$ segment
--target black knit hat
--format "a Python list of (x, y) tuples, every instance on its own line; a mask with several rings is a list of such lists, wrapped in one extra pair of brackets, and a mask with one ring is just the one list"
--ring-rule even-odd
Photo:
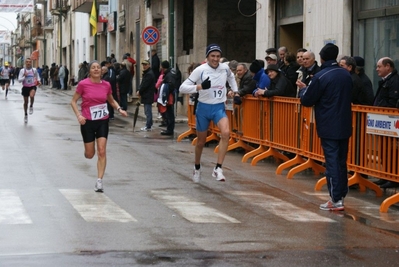
[(323, 59), (324, 61), (335, 60), (336, 60), (337, 57), (339, 52), (339, 48), (335, 45), (331, 43), (328, 43), (322, 48), (319, 54), (322, 60)]
[(267, 66), (266, 71), (272, 70), (278, 73), (281, 71), (276, 64), (271, 64)]
[(209, 53), (214, 52), (212, 51), (217, 51), (221, 53), (222, 53), (222, 51), (219, 45), (217, 44), (211, 44), (207, 46), (206, 51), (206, 57), (208, 57)]
[(161, 64), (162, 68), (167, 69), (171, 68), (170, 67), (170, 63), (166, 60), (164, 62), (163, 60)]
[(365, 63), (365, 62), (364, 58), (363, 58), (359, 56), (354, 56), (353, 58), (355, 59), (356, 63), (357, 66), (360, 67), (364, 67)]
[(256, 73), (260, 71), (262, 68), (258, 60), (254, 60), (251, 64), (249, 68), (252, 73)]

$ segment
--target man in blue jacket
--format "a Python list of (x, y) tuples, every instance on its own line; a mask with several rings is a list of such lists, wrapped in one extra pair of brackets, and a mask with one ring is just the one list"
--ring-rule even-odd
[[(301, 97), (301, 103), (305, 106), (314, 106), (316, 125), (318, 135), (321, 139), (321, 144), (324, 152), (326, 168), (326, 176), (328, 189), (331, 199), (324, 204), (319, 205), (321, 210), (339, 211), (344, 210), (344, 198), (348, 191), (347, 164), (348, 143), (352, 132), (351, 107), (352, 80), (349, 72), (339, 66), (336, 60), (339, 50), (337, 46), (333, 44), (327, 44), (320, 50), (321, 66), (321, 71), (315, 74), (308, 86), (303, 91)], [(306, 86), (301, 82), (297, 82), (298, 86), (302, 87)]]

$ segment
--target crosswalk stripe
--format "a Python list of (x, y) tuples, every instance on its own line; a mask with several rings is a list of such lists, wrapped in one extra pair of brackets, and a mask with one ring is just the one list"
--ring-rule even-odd
[[(380, 213), (379, 208), (380, 210), (380, 205), (364, 200), (353, 197), (347, 196), (345, 199), (345, 207), (351, 208), (355, 210), (360, 213), (367, 215), (371, 217), (385, 221), (391, 223), (395, 223), (399, 222), (399, 212), (395, 210), (390, 210), (389, 213)], [(304, 191), (305, 194), (318, 196), (321, 200), (325, 201), (329, 199), (329, 195), (326, 191), (326, 193), (317, 192), (319, 193), (314, 192), (310, 192)]]
[(65, 197), (79, 213), (87, 222), (124, 222), (122, 223), (131, 222), (137, 222), (137, 220), (111, 200), (105, 194), (101, 193), (96, 193), (92, 190), (64, 189), (60, 189), (60, 191)]
[(21, 200), (16, 191), (6, 189), (2, 189), (0, 192), (0, 224), (31, 224), (32, 220), (26, 211)]
[(283, 200), (264, 194), (259, 192), (251, 191), (232, 191), (228, 192), (239, 197), (247, 202), (255, 205), (274, 214), (275, 215), (289, 221), (302, 222), (335, 222), (334, 220), (319, 215), (313, 212), (303, 209)]
[(179, 191), (171, 189), (165, 189), (161, 190), (151, 190), (153, 197), (163, 202), (168, 207), (173, 210), (177, 212), (183, 217), (189, 221), (195, 223), (240, 223), (240, 221), (221, 212), (213, 208), (206, 206), (206, 203), (195, 201), (187, 197), (182, 195)]

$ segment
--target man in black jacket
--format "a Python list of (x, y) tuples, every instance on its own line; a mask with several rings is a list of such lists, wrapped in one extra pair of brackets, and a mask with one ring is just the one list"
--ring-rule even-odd
[(152, 112), (152, 104), (154, 101), (155, 86), (156, 82), (154, 74), (150, 66), (150, 62), (147, 60), (143, 60), (141, 64), (143, 68), (143, 77), (137, 92), (137, 95), (141, 97), (140, 101), (144, 106), (144, 110), (146, 117), (146, 126), (141, 128), (142, 131), (151, 131), (153, 123)]
[(119, 74), (116, 79), (119, 87), (120, 103), (119, 103), (123, 110), (127, 110), (127, 102), (128, 104), (127, 97), (128, 93), (132, 77), (132, 76), (131, 72), (127, 69), (126, 63), (122, 62), (120, 65), (120, 69)]
[(312, 79), (315, 74), (321, 70), (321, 69), (318, 65), (317, 61), (315, 59), (315, 54), (311, 51), (307, 51), (303, 53), (302, 62), (303, 60), (303, 74), (302, 79), (301, 81), (306, 84), (304, 85), (309, 85), (310, 80)]
[(239, 79), (238, 92), (235, 94), (241, 96), (241, 97), (247, 94), (252, 94), (252, 93), (256, 87), (256, 81), (254, 80), (247, 67), (245, 63), (240, 63), (237, 65), (236, 72), (237, 76)]
[[(399, 76), (397, 71), (395, 68), (394, 63), (392, 59), (388, 57), (384, 57), (378, 60), (376, 69), (378, 76), (383, 79), (377, 84), (379, 84), (374, 101), (374, 106), (384, 107), (399, 108)], [(399, 183), (383, 180), (382, 179), (375, 183), (378, 184), (382, 188), (390, 188), (399, 187)], [(383, 149), (381, 146), (381, 152)]]
[(162, 136), (163, 135), (173, 136), (174, 132), (175, 123), (174, 106), (174, 97), (176, 85), (175, 84), (175, 79), (172, 74), (171, 71), (170, 65), (168, 61), (163, 61), (161, 64), (162, 69), (164, 74), (163, 81), (162, 83), (168, 85), (167, 96), (166, 94), (166, 99), (169, 99), (169, 95), (173, 93), (173, 99), (172, 103), (168, 103), (166, 106), (165, 118), (166, 122), (167, 129), (166, 130), (161, 132)]
[(355, 73), (356, 66), (356, 62), (354, 58), (347, 56), (345, 56), (340, 59), (339, 65), (350, 72), (353, 84), (352, 95), (352, 103), (354, 104), (365, 105), (372, 105), (374, 96), (373, 93), (372, 88), (368, 88), (371, 89), (371, 93), (366, 91), (367, 87), (364, 87), (362, 81), (359, 76)]

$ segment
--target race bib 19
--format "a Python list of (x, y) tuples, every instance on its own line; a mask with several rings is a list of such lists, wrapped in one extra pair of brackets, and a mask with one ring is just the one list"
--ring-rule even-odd
[(219, 99), (223, 97), (223, 91), (222, 89), (212, 88), (211, 91), (212, 89), (212, 93), (214, 98)]
[(91, 119), (94, 120), (99, 120), (105, 118), (109, 113), (107, 108), (107, 104), (105, 103), (106, 104), (102, 104), (90, 107)]

